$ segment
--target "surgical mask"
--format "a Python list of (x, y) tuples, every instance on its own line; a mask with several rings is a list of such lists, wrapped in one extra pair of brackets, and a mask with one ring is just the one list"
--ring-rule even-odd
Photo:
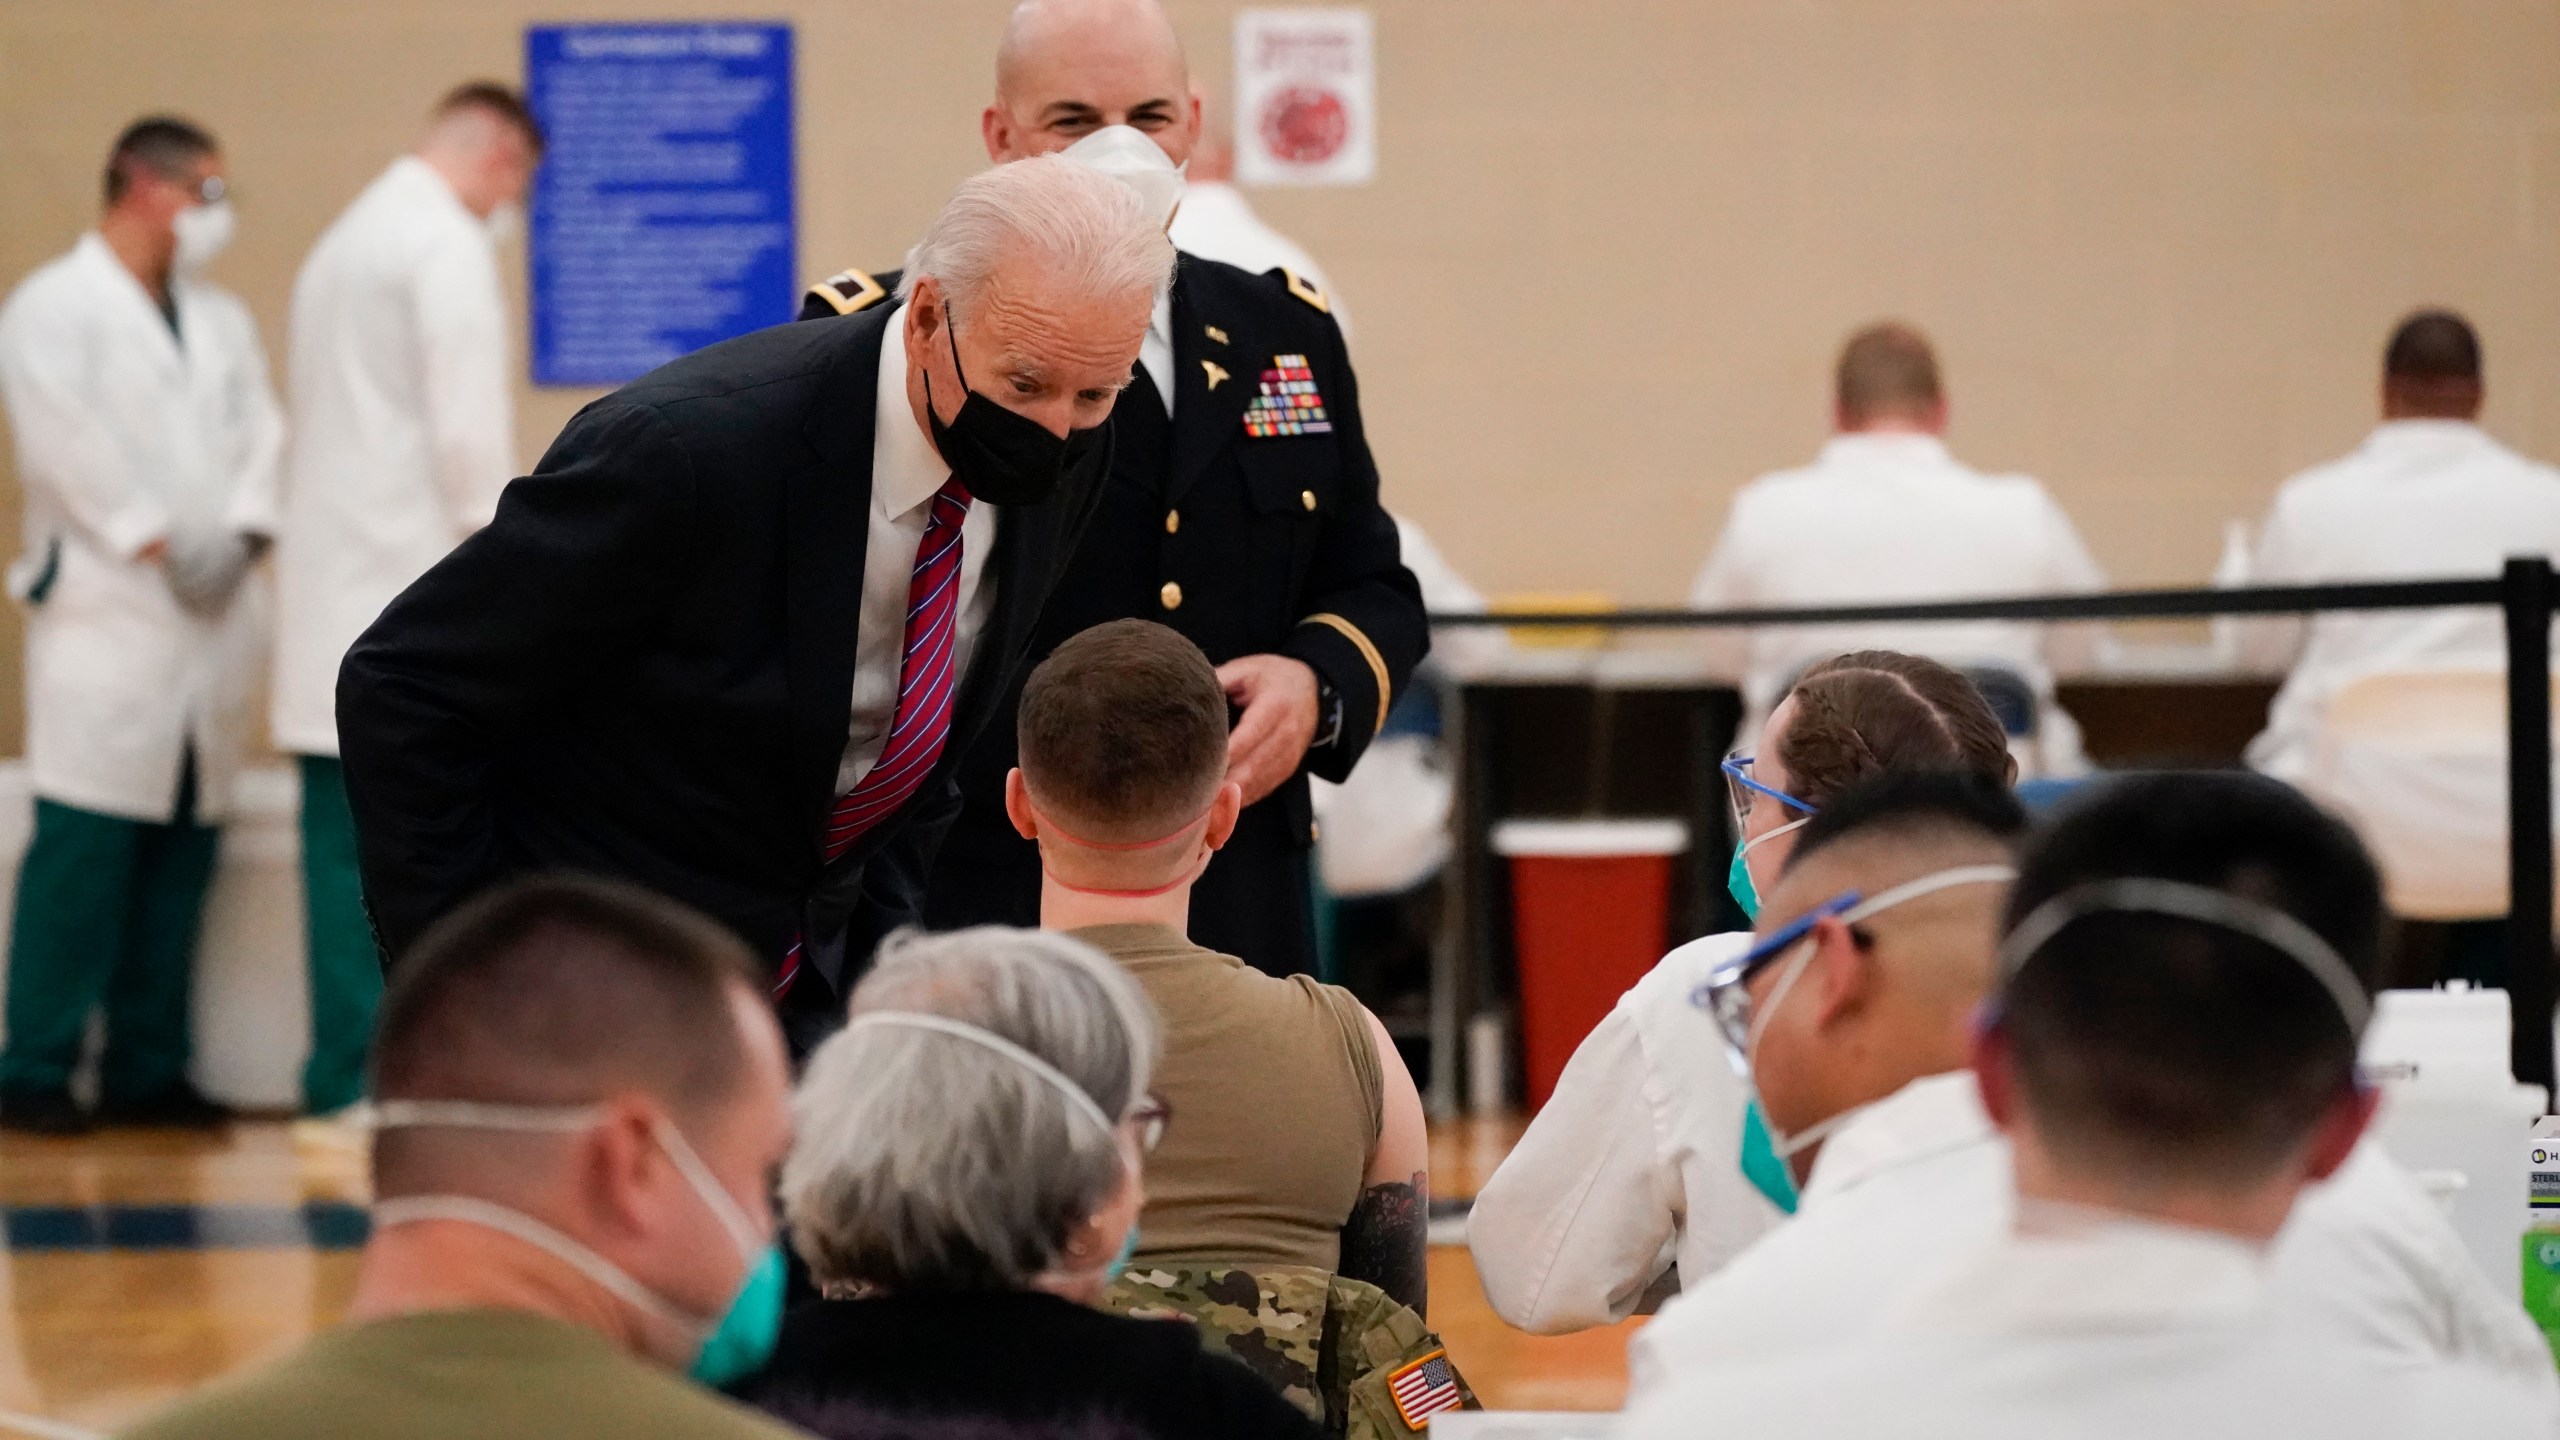
[(1809, 823), (1809, 815), (1772, 829), (1757, 837), (1737, 845), (1728, 871), (1728, 891), (1746, 917), (1756, 921), (1760, 907), (1755, 881), (1747, 861), (1748, 852), (1767, 841), (1789, 833)]
[[(1866, 899), (1854, 892), (1829, 900), (1712, 971), (1691, 998), (1713, 1013), (1726, 1041), (1728, 1055), (1751, 1089), (1737, 1164), (1747, 1179), (1782, 1210), (1793, 1213), (1796, 1191), (1788, 1161), (1846, 1125), (1865, 1107), (1853, 1107), (1794, 1132), (1781, 1131), (1769, 1120), (1756, 1084), (1756, 1054), (1767, 1026), (1811, 964), (1815, 949), (1811, 931), (1820, 920), (1836, 916), (1844, 924), (1857, 925), (1907, 902), (1946, 889), (1973, 884), (2008, 884), (2016, 878), (2012, 866), (1994, 864), (1953, 867), (1921, 876)], [(1757, 971), (1773, 961), (1784, 966), (1763, 1004), (1751, 1003), (1746, 986)]]
[(523, 211), (516, 202), (504, 202), (493, 209), (483, 222), (488, 239), (493, 246), (504, 246), (516, 238), (522, 231)]
[(1109, 445), (1103, 426), (1073, 429), (1060, 438), (1037, 421), (1009, 409), (970, 388), (960, 362), (950, 308), (945, 304), (944, 327), (965, 401), (951, 422), (944, 423), (933, 403), (929, 368), (925, 376), (929, 428), (938, 453), (974, 499), (1001, 506), (1037, 504), (1049, 498), (1064, 478), (1083, 479), (1108, 461)]
[[(476, 1197), (452, 1194), (411, 1195), (377, 1203), (372, 1210), (377, 1229), (440, 1218), (501, 1232), (554, 1256), (618, 1299), (685, 1337), (692, 1351), (688, 1375), (714, 1388), (754, 1374), (770, 1358), (779, 1337), (786, 1272), (778, 1242), (762, 1235), (677, 1128), (661, 1118), (652, 1132), (690, 1189), (719, 1222), (739, 1252), (743, 1271), (733, 1298), (720, 1315), (707, 1320), (664, 1298), (580, 1241), (519, 1210)], [(460, 1128), (532, 1133), (580, 1134), (603, 1123), (608, 1113), (600, 1106), (547, 1107), (460, 1101), (388, 1101), (373, 1109), (373, 1128)]]
[(1150, 218), (1162, 226), (1169, 226), (1187, 188), (1187, 163), (1176, 167), (1154, 140), (1135, 128), (1124, 124), (1103, 127), (1081, 138), (1061, 152), (1065, 157), (1122, 182), (1138, 194)]
[(198, 273), (228, 246), (235, 233), (236, 215), (227, 198), (194, 205), (178, 213), (173, 220), (175, 243), (172, 260), (173, 269), (182, 274)]
[[(855, 1016), (845, 1028), (850, 1031), (878, 1028), (901, 1028), (926, 1031), (965, 1041), (1005, 1058), (1055, 1089), (1067, 1102), (1070, 1110), (1088, 1120), (1123, 1157), (1124, 1171), (1128, 1164), (1125, 1151), (1119, 1149), (1119, 1128), (1084, 1088), (1050, 1063), (1011, 1040), (979, 1026), (940, 1015), (902, 1011), (875, 1011)], [(1105, 1286), (1125, 1272), (1139, 1241), (1139, 1226), (1133, 1222), (1116, 1257), (1097, 1268)], [(1050, 1278), (1073, 1279), (1095, 1271), (1052, 1271)]]

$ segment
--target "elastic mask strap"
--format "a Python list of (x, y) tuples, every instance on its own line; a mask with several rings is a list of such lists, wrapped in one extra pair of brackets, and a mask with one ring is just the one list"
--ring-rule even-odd
[(1805, 816), (1770, 830), (1759, 836), (1746, 841), (1740, 846), (1740, 853), (1746, 856), (1754, 849), (1768, 841), (1801, 828), (1810, 823), (1812, 816)]
[(376, 1131), (406, 1128), (457, 1128), (522, 1133), (573, 1133), (602, 1124), (608, 1113), (602, 1105), (541, 1106), (461, 1100), (391, 1100), (371, 1104), (358, 1116), (361, 1123)]
[(1845, 924), (1856, 924), (1906, 902), (1946, 889), (1975, 884), (2009, 884), (2017, 878), (2015, 867), (1999, 864), (1986, 864), (1951, 868), (1931, 873), (1883, 891), (1844, 912), (1840, 918)]
[(1080, 1085), (1042, 1058), (1006, 1038), (975, 1025), (937, 1015), (914, 1012), (882, 1011), (861, 1014), (851, 1020), (846, 1029), (897, 1028), (926, 1030), (964, 1040), (1003, 1056), (1050, 1084), (1105, 1135), (1116, 1139), (1118, 1127)]
[[(1103, 852), (1124, 853), (1155, 849), (1182, 838), (1206, 820), (1215, 806), (1215, 800), (1169, 832), (1147, 840), (1131, 842), (1107, 842), (1088, 839), (1067, 831), (1029, 799), (1026, 789), (1025, 800), (1039, 824), (1043, 838), (1053, 835), (1079, 848)], [(1073, 893), (1115, 898), (1140, 899), (1157, 897), (1196, 882), (1214, 856), (1214, 850), (1181, 875), (1161, 885), (1141, 890), (1084, 886), (1064, 880), (1042, 859), (1043, 872), (1051, 882)]]
[(583, 1243), (542, 1222), (513, 1209), (470, 1196), (440, 1194), (404, 1197), (375, 1203), (370, 1211), (377, 1230), (425, 1221), (443, 1220), (479, 1226), (502, 1233), (543, 1251), (568, 1264), (616, 1298), (667, 1325), (698, 1346), (711, 1332), (713, 1325), (677, 1309)]
[(2144, 913), (2170, 916), (2221, 928), (2260, 941), (2299, 963), (2323, 988), (2354, 1035), (2361, 1036), (2371, 1015), (2371, 1003), (2355, 973), (2328, 943), (2294, 917), (2266, 905), (2214, 888), (2158, 878), (2128, 878), (2081, 885), (2050, 899), (2021, 921), (2000, 950), (2000, 971), (2004, 982), (2014, 978), (2030, 959), (2062, 930), (2083, 917), (2100, 913)]
[(657, 1139), (684, 1178), (729, 1234), (743, 1259), (752, 1267), (767, 1241), (702, 1159), (679, 1128), (661, 1117), (652, 1126)]
[(1202, 856), (1198, 863), (1164, 885), (1142, 889), (1121, 889), (1085, 886), (1064, 880), (1043, 862), (1042, 870), (1049, 881), (1060, 888), (1074, 893), (1112, 898), (1141, 899), (1157, 897), (1196, 882), (1214, 857), (1214, 853)]

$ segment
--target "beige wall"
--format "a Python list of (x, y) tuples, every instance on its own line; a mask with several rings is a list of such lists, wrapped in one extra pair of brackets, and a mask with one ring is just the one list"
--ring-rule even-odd
[[(2390, 321), (2422, 300), (2460, 305), (2481, 325), (2491, 362), (2490, 428), (2527, 449), (2560, 452), (2560, 5), (2547, 0), (1868, 0), (1864, 3), (1698, 0), (1377, 0), (1382, 168), (1366, 189), (1266, 193), (1263, 213), (1319, 253), (1358, 310), (1363, 397), (1390, 496), (1486, 588), (1599, 588), (1634, 601), (1676, 597), (1741, 479), (1803, 458), (1823, 436), (1828, 357), (1847, 328), (1891, 312), (1934, 331), (1951, 372), (1957, 449), (1976, 464), (2046, 477), (2119, 579), (2169, 583), (2206, 574), (2225, 518), (2256, 514), (2281, 474), (2351, 445), (2370, 421), (2376, 355)], [(292, 268), (326, 220), (407, 140), (421, 108), (457, 77), (516, 73), (527, 20), (782, 15), (799, 25), (803, 268), (891, 264), (954, 181), (983, 161), (975, 135), (1000, 0), (844, 0), (750, 3), (469, 0), (6, 0), (0, 15), (0, 277), (14, 278), (66, 245), (91, 212), (100, 150), (123, 120), (161, 106), (197, 115), (227, 140), (246, 223), (216, 276), (244, 294), (279, 347)], [(1172, 0), (1202, 77), (1224, 78), (1232, 3)], [(526, 391), (521, 432), (528, 462), (587, 392)]]

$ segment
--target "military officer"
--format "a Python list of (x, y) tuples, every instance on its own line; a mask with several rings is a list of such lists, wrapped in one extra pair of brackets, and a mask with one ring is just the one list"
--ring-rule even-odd
[[(1211, 658), (1237, 712), (1229, 764), (1249, 803), (1234, 835), (1197, 884), (1190, 929), (1194, 941), (1282, 975), (1312, 969), (1310, 775), (1338, 781), (1349, 773), (1429, 644), (1423, 606), (1380, 496), (1342, 336), (1323, 291), (1286, 268), (1259, 275), (1183, 254), (1114, 420), (1114, 456), (1103, 499), (1033, 636), (1030, 664), (1079, 631), (1112, 618), (1151, 618), (1181, 631)], [(1202, 122), (1178, 39), (1154, 0), (1028, 0), (1013, 13), (997, 58), (997, 95), (982, 117), (987, 152), (998, 163), (1065, 148), (1165, 199), (1167, 215)], [(1038, 853), (1003, 814), (1003, 779), (1014, 760), (1013, 702), (1006, 701), (962, 765), (963, 804), (929, 882), (925, 918), (937, 928), (979, 922), (1038, 924)], [(847, 271), (812, 289), (803, 317), (860, 311), (892, 293), (898, 277)]]

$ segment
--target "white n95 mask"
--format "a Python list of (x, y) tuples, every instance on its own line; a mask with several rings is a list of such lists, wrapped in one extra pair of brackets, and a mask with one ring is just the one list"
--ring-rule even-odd
[(179, 273), (192, 274), (201, 270), (227, 246), (233, 237), (236, 225), (236, 214), (227, 198), (191, 206), (173, 219), (175, 242), (172, 265)]
[(1077, 140), (1061, 153), (1083, 165), (1121, 181), (1138, 194), (1152, 219), (1169, 226), (1187, 188), (1187, 165), (1176, 167), (1153, 139), (1129, 125), (1105, 126)]

